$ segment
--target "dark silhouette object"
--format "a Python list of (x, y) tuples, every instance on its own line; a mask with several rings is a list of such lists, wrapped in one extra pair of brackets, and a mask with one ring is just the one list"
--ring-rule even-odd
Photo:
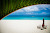
[(44, 19), (43, 17), (43, 22), (42, 26), (37, 26), (37, 28), (42, 30), (47, 28), (47, 27), (44, 23)]
[(44, 19), (43, 17), (43, 22), (42, 27), (44, 27)]

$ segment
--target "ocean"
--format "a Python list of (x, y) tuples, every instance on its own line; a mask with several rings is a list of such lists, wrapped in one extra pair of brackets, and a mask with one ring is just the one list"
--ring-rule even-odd
[(27, 17), (25, 16), (26, 17), (22, 16), (24, 17), (13, 16), (13, 17), (10, 16), (8, 17), (9, 16), (5, 17), (1, 20), (43, 20), (43, 19), (44, 18), (44, 20), (45, 20), (50, 20), (50, 17)]

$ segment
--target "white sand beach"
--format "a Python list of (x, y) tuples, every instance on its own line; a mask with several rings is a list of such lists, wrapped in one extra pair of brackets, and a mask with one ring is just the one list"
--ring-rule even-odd
[(50, 20), (45, 20), (45, 25), (47, 25), (47, 29), (41, 30), (37, 28), (38, 25), (42, 25), (43, 20), (42, 22), (42, 20), (0, 20), (0, 33), (50, 33)]

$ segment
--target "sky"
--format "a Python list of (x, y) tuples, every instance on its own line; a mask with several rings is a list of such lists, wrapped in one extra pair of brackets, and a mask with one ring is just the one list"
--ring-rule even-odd
[(46, 4), (40, 4), (38, 5), (34, 5), (25, 7), (15, 11), (16, 12), (14, 12), (9, 15), (38, 15), (41, 16), (41, 15), (45, 16), (43, 15), (50, 16), (50, 5)]

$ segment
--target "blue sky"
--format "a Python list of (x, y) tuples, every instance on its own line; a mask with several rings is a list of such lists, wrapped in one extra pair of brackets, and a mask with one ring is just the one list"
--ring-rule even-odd
[(41, 4), (39, 5), (34, 5), (25, 7), (21, 9), (17, 10), (14, 12), (9, 15), (48, 15), (46, 16), (50, 15), (50, 5), (46, 4)]

